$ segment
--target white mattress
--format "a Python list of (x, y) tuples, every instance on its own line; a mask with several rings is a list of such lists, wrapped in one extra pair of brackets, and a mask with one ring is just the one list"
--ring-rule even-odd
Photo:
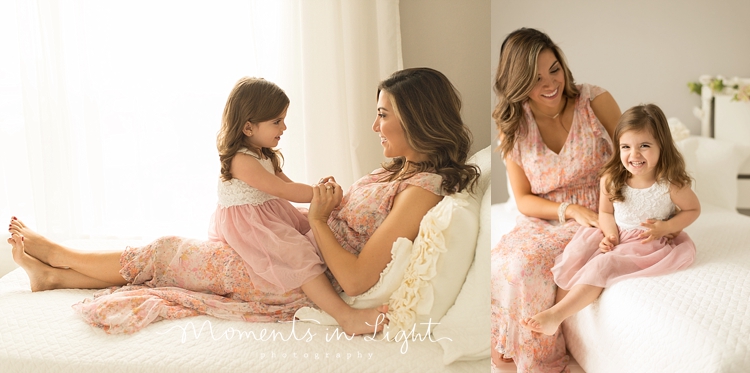
[[(750, 217), (708, 205), (704, 205), (699, 219), (685, 230), (696, 243), (698, 253), (695, 263), (688, 269), (669, 275), (624, 281), (605, 290), (597, 301), (563, 323), (563, 329), (569, 351), (583, 369), (590, 373), (607, 372), (749, 372), (750, 366)], [(507, 215), (498, 205), (492, 211)], [(500, 231), (508, 231), (508, 226), (496, 228)]]
[[(84, 323), (74, 312), (70, 306), (86, 297), (91, 297), (93, 290), (59, 290), (36, 293), (29, 292), (28, 278), (22, 269), (16, 269), (0, 279), (0, 372), (133, 372), (301, 372), (480, 372), (489, 370), (489, 359), (443, 365), (443, 351), (439, 344), (428, 339), (422, 341), (409, 339), (406, 352), (400, 353), (405, 343), (365, 340), (364, 336), (355, 337), (351, 340), (336, 340), (333, 328), (304, 323), (284, 324), (232, 322), (205, 316), (158, 322), (132, 335), (109, 335)], [(270, 337), (273, 331), (279, 332), (275, 341)]]

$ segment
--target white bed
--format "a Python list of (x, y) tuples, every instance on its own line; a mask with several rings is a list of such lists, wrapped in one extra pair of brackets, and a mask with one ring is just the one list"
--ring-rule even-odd
[[(132, 335), (107, 335), (103, 331), (85, 324), (70, 306), (92, 295), (94, 290), (60, 290), (30, 293), (27, 274), (20, 267), (0, 278), (0, 372), (38, 372), (47, 371), (85, 373), (118, 372), (295, 372), (476, 372), (489, 370), (489, 253), (490, 199), (488, 194), (490, 147), (478, 152), (472, 160), (486, 171), (479, 189), (462, 213), (457, 206), (452, 214), (464, 223), (444, 229), (447, 250), (437, 261), (437, 275), (430, 281), (436, 290), (426, 316), (438, 313), (441, 317), (431, 336), (424, 333), (398, 337), (396, 341), (384, 341), (382, 334), (356, 337), (350, 340), (337, 336), (335, 327), (302, 322), (288, 323), (252, 323), (227, 321), (207, 316), (157, 322)], [(70, 245), (79, 248), (116, 249), (141, 242), (79, 241)], [(466, 222), (475, 229), (470, 245), (451, 246), (459, 235), (448, 236), (451, 229), (466, 231)], [(456, 289), (448, 302), (439, 293), (447, 286)], [(466, 263), (462, 270), (454, 271), (460, 260)], [(436, 311), (441, 302), (445, 309)], [(416, 320), (425, 316), (419, 311)], [(465, 218), (468, 210), (472, 218)], [(461, 273), (457, 280), (454, 272)], [(439, 281), (453, 283), (448, 286)]]
[[(736, 184), (736, 171), (749, 151), (713, 139), (693, 137), (678, 143), (686, 159), (688, 169), (696, 180), (696, 190), (702, 206), (701, 217), (685, 230), (696, 243), (698, 254), (693, 265), (685, 270), (662, 276), (624, 281), (605, 290), (597, 301), (563, 323), (563, 330), (569, 352), (576, 362), (571, 368), (575, 372), (579, 366), (588, 373), (645, 372), (750, 372), (750, 217), (738, 214), (729, 204), (736, 203), (737, 190), (729, 187)], [(514, 226), (518, 212), (512, 202), (492, 205), (493, 245)]]
[[(0, 279), (0, 371), (15, 372), (185, 372), (283, 372), (303, 371), (318, 372), (414, 372), (433, 371), (456, 372), (475, 372), (487, 367), (489, 363), (485, 360), (458, 362), (445, 366), (442, 360), (443, 351), (438, 343), (427, 341), (408, 341), (408, 350), (401, 354), (402, 342), (367, 341), (361, 336), (348, 341), (326, 340), (327, 335), (333, 336), (333, 328), (295, 322), (295, 335), (305, 339), (297, 340), (292, 336), (292, 324), (276, 324), (231, 322), (205, 316), (156, 323), (133, 335), (108, 335), (85, 324), (69, 306), (94, 293), (88, 290), (53, 291), (40, 294), (28, 293), (28, 278), (20, 268)], [(270, 339), (270, 331), (281, 333), (276, 341)], [(308, 331), (313, 334), (311, 340), (306, 339)], [(266, 338), (259, 338), (265, 330)], [(256, 333), (258, 340), (249, 333)]]

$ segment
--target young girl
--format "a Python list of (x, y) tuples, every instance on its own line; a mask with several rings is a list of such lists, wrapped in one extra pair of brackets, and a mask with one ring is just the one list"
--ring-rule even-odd
[[(346, 332), (352, 334), (372, 333), (380, 312), (386, 312), (387, 306), (376, 309), (359, 310), (349, 307), (338, 295), (325, 273), (326, 267), (322, 260), (306, 216), (288, 202), (311, 202), (313, 194), (313, 187), (291, 181), (281, 170), (278, 151), (274, 150), (286, 128), (285, 121), (289, 100), (285, 93), (273, 83), (259, 78), (243, 78), (238, 81), (230, 94), (224, 110), (222, 124), (217, 140), (221, 164), (221, 177), (218, 188), (219, 201), (209, 228), (209, 240), (226, 242), (244, 259), (249, 276), (256, 288), (266, 292), (281, 294), (300, 287), (310, 300), (336, 319)], [(332, 194), (340, 193), (331, 182), (333, 177), (320, 180)]]
[(554, 334), (563, 320), (584, 308), (598, 298), (603, 289), (625, 279), (666, 274), (688, 267), (695, 258), (695, 246), (683, 229), (696, 220), (700, 213), (700, 203), (690, 187), (691, 179), (685, 170), (684, 160), (675, 146), (664, 114), (657, 106), (650, 104), (633, 107), (622, 115), (615, 130), (615, 153), (601, 170), (599, 220), (599, 228), (580, 228), (562, 254), (556, 258), (555, 265), (551, 270), (558, 288), (558, 303), (548, 309), (520, 322), (527, 328), (548, 335)]

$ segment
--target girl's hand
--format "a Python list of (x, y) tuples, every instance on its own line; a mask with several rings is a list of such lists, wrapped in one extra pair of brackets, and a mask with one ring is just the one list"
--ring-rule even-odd
[(324, 184), (330, 181), (334, 182), (334, 183), (336, 182), (334, 177), (332, 176), (326, 176), (328, 177), (321, 178), (318, 183), (319, 184)]
[(670, 232), (668, 225), (665, 221), (658, 220), (654, 219), (648, 219), (647, 221), (640, 224), (642, 226), (648, 228), (638, 236), (645, 239), (640, 242), (643, 244), (656, 240), (660, 240), (663, 236), (664, 237), (670, 238), (666, 236), (676, 233), (674, 232)]
[(679, 231), (666, 234), (664, 237), (667, 238), (667, 242), (670, 243), (681, 233), (682, 233), (682, 230), (679, 230)]
[(572, 204), (567, 207), (566, 212), (566, 216), (575, 220), (581, 225), (585, 227), (598, 227), (598, 214), (595, 212), (587, 208), (576, 204)]
[(308, 213), (308, 220), (318, 220), (327, 223), (329, 216), (333, 209), (339, 205), (343, 197), (343, 189), (334, 181), (328, 181), (324, 183), (312, 186), (313, 194)]
[(619, 237), (618, 237), (614, 235), (610, 235), (612, 236), (605, 236), (601, 241), (599, 245), (600, 250), (603, 252), (611, 252), (614, 247), (615, 246), (619, 244)]

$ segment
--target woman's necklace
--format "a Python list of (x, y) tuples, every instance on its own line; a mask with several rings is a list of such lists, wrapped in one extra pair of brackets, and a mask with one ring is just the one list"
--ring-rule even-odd
[[(541, 114), (551, 119), (555, 119), (561, 114), (562, 114), (567, 106), (567, 102), (568, 102), (567, 96), (563, 96), (565, 97), (565, 102), (562, 108), (558, 113), (553, 116), (548, 115), (540, 111), (538, 112)], [(569, 133), (569, 130), (565, 128), (561, 120), (559, 123), (566, 133)]]

